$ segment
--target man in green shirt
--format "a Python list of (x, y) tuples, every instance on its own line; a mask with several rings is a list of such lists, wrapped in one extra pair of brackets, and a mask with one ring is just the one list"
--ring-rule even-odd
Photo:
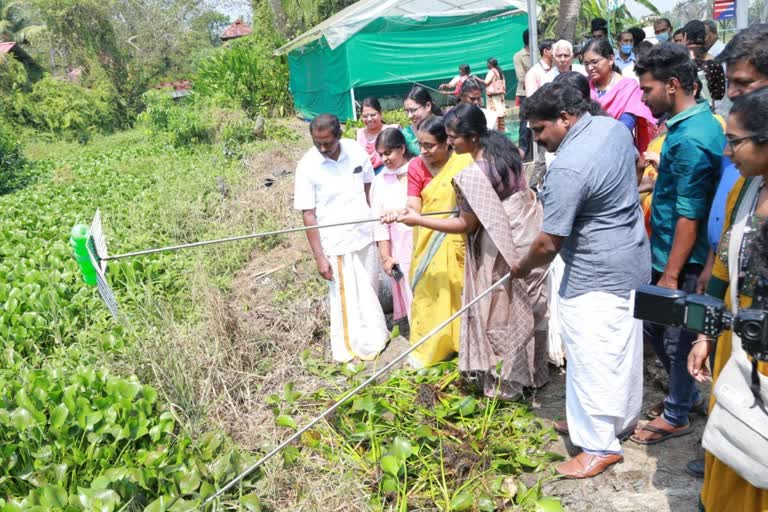
[[(634, 67), (644, 94), (643, 99), (657, 118), (667, 115), (667, 135), (660, 156), (651, 213), (652, 282), (658, 286), (695, 293), (698, 279), (708, 255), (707, 220), (717, 181), (725, 140), (722, 128), (705, 103), (697, 103), (694, 94), (697, 69), (684, 48), (670, 43), (664, 43), (650, 50)], [(646, 334), (669, 375), (669, 392), (662, 406), (652, 409), (648, 416), (659, 416), (638, 429), (632, 439), (641, 444), (652, 444), (690, 433), (689, 414), (694, 407), (704, 405), (693, 379), (687, 371), (687, 358), (697, 334), (678, 328), (667, 328), (649, 324), (646, 328)]]

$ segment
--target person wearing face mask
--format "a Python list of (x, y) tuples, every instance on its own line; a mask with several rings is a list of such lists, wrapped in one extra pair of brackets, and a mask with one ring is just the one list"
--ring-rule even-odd
[(400, 128), (399, 125), (384, 125), (382, 119), (382, 111), (380, 103), (378, 99), (373, 97), (366, 97), (362, 103), (361, 117), (365, 126), (357, 131), (357, 141), (369, 154), (374, 171), (377, 175), (383, 168), (383, 163), (375, 147), (375, 142), (377, 137), (382, 130), (389, 128)]
[[(453, 184), (458, 192), (459, 215), (448, 219), (424, 217), (414, 210), (406, 210), (396, 217), (398, 222), (451, 234), (463, 234), (467, 242), (463, 303), (468, 304), (498, 279), (522, 252), (526, 252), (541, 225), (542, 213), (541, 206), (532, 190), (527, 185), (517, 148), (502, 134), (486, 128), (483, 113), (474, 105), (460, 104), (446, 115), (446, 132), (457, 153), (471, 155), (474, 162), (454, 177)], [(459, 369), (466, 382), (487, 396), (510, 400), (518, 399), (525, 387), (541, 387), (548, 381), (546, 353), (546, 286), (544, 282), (544, 269), (539, 269), (525, 279), (508, 281), (494, 293), (493, 300), (481, 301), (463, 318), (459, 354)]]
[(658, 43), (662, 43), (670, 41), (672, 37), (673, 29), (672, 25), (669, 19), (665, 18), (660, 18), (654, 22), (653, 28), (654, 28), (655, 37)]
[(572, 45), (569, 41), (563, 40), (559, 40), (552, 45), (554, 64), (550, 70), (546, 73), (542, 83), (548, 83), (553, 81), (558, 75), (572, 71), (580, 73), (586, 77), (587, 73), (583, 65), (573, 63), (574, 54)]
[[(320, 230), (307, 230), (306, 235), (319, 273), (329, 286), (331, 353), (336, 362), (347, 362), (355, 359), (372, 360), (381, 352), (390, 336), (378, 297), (378, 274), (372, 223), (359, 223)], [(302, 212), (304, 226), (344, 222), (370, 217), (369, 192), (374, 173), (369, 156), (355, 141), (341, 138), (342, 132), (337, 116), (322, 113), (312, 120), (309, 127), (314, 147), (309, 150), (297, 164), (294, 189), (294, 208)]]
[[(412, 155), (407, 148), (405, 138), (397, 128), (389, 128), (382, 131), (376, 138), (376, 150), (381, 156), (385, 169), (373, 179), (370, 192), (372, 215), (380, 217), (390, 210), (405, 208), (407, 199), (408, 168)], [(374, 226), (374, 240), (377, 244), (383, 270), (389, 276), (393, 302), (393, 320), (397, 322), (410, 316), (412, 299), (412, 291), (407, 278), (409, 274), (413, 249), (413, 234), (410, 228), (401, 224), (386, 225), (380, 224)], [(392, 273), (396, 265), (399, 269), (401, 276)]]
[(619, 47), (615, 54), (614, 62), (620, 72), (627, 66), (635, 63), (636, 57), (633, 51), (634, 45), (634, 37), (632, 33), (628, 31), (623, 31), (618, 36), (617, 40)]
[[(409, 278), (413, 294), (410, 322), (410, 343), (418, 341), (444, 320), (461, 308), (461, 297), (464, 281), (465, 244), (461, 235), (449, 235), (417, 227), (413, 229), (413, 253)], [(433, 212), (455, 210), (457, 205), (455, 191), (451, 183), (457, 173), (471, 164), (471, 155), (457, 155), (449, 144), (442, 116), (432, 116), (418, 125), (417, 134), (421, 149), (419, 157), (411, 160), (408, 170), (408, 192), (407, 207), (415, 211)], [(459, 351), (460, 319), (455, 319), (411, 354), (408, 359), (411, 366), (418, 368), (432, 365), (444, 360)]]
[(421, 86), (414, 86), (409, 92), (404, 101), (404, 109), (411, 123), (409, 126), (402, 129), (403, 134), (406, 139), (409, 151), (413, 154), (419, 154), (420, 150), (419, 143), (416, 134), (417, 126), (422, 122), (432, 116), (442, 114), (442, 110), (434, 102), (428, 90)]

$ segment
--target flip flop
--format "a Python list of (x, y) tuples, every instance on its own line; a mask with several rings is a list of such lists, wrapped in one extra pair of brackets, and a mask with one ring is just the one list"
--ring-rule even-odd
[(641, 428), (641, 431), (648, 431), (659, 435), (662, 437), (650, 440), (639, 439), (634, 435), (630, 436), (630, 439), (634, 442), (641, 445), (652, 445), (660, 443), (672, 438), (681, 437), (689, 434), (694, 430), (690, 422), (685, 427), (672, 427), (676, 430), (669, 430), (657, 427), (648, 423)]
[[(695, 413), (704, 416), (708, 416), (708, 404), (706, 398), (702, 398), (692, 404), (691, 413)], [(655, 419), (662, 415), (664, 410), (664, 400), (656, 404), (652, 407), (646, 412), (646, 416), (650, 419)]]

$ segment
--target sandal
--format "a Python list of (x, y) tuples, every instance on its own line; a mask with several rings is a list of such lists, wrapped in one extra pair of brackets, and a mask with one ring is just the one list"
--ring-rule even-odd
[[(653, 424), (654, 420), (644, 425), (629, 438), (634, 442), (641, 445), (653, 445), (663, 442), (672, 438), (681, 437), (690, 434), (693, 430), (691, 423), (678, 427), (670, 426), (662, 417), (661, 421), (662, 421), (671, 428), (663, 428)], [(643, 431), (651, 432), (655, 434), (659, 434), (660, 437), (652, 439), (642, 439), (637, 437), (637, 434)]]
[[(707, 416), (708, 412), (708, 405), (706, 399), (702, 397), (701, 399), (693, 403), (691, 410), (691, 413), (695, 413), (701, 416)], [(647, 417), (652, 420), (657, 418), (663, 414), (664, 408), (664, 400), (662, 400), (645, 412)]]

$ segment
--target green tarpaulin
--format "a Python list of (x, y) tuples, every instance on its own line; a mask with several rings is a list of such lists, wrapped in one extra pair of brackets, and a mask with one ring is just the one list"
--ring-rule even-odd
[(513, 14), (501, 14), (488, 20), (489, 14), (466, 16), (430, 17), (416, 19), (401, 17), (380, 17), (370, 23), (332, 50), (325, 36), (291, 49), (288, 54), (290, 73), (290, 86), (298, 114), (305, 118), (312, 118), (320, 113), (333, 113), (343, 120), (353, 118), (353, 96), (359, 103), (365, 96), (404, 96), (412, 85), (405, 78), (437, 88), (438, 84), (447, 82), (458, 73), (458, 66), (465, 63), (471, 66), (473, 74), (484, 77), (487, 72), (486, 62), (489, 57), (496, 58), (507, 79), (507, 97), (514, 97), (516, 81), (512, 63), (513, 56), (522, 46), (522, 33), (527, 27), (527, 15), (518, 11)]

